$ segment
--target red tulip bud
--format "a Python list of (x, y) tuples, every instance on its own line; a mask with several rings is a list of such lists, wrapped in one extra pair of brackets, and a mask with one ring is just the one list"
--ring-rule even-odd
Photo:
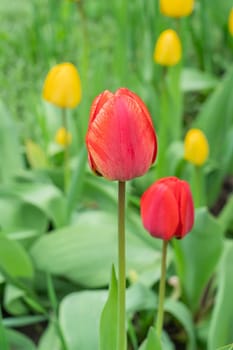
[(169, 240), (174, 237), (179, 238), (183, 238), (192, 228), (194, 221), (194, 208), (192, 196), (188, 183), (175, 177), (166, 177), (168, 178), (163, 178), (157, 181), (145, 191), (141, 199), (141, 215), (144, 227), (147, 229), (152, 236), (165, 240)]
[(88, 153), (89, 163), (92, 170), (110, 180), (126, 181), (142, 175), (146, 173), (151, 165), (155, 160), (157, 152), (157, 140), (150, 115), (144, 103), (137, 95), (125, 88), (120, 88), (114, 94), (106, 90), (95, 98), (91, 108), (89, 124), (86, 139)]

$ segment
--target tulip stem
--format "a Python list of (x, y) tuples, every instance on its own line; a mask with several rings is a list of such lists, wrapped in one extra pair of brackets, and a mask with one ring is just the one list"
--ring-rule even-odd
[(126, 343), (125, 318), (125, 259), (125, 182), (119, 181), (118, 186), (118, 319), (117, 350), (126, 350), (127, 345)]
[[(64, 146), (64, 159), (63, 163), (64, 179), (64, 192), (66, 193), (68, 189), (69, 181), (69, 146), (67, 141)], [(66, 132), (68, 132), (67, 117), (67, 112), (66, 108), (62, 108), (62, 123), (64, 128)]]
[(162, 255), (161, 268), (161, 275), (159, 289), (159, 295), (158, 310), (156, 324), (156, 329), (158, 337), (161, 338), (161, 335), (163, 326), (164, 306), (165, 290), (166, 270), (166, 263), (167, 249), (168, 241), (164, 240), (163, 243)]

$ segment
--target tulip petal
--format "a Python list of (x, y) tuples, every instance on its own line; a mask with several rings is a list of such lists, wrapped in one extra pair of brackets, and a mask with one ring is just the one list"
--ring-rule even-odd
[(193, 203), (192, 196), (189, 186), (185, 181), (180, 181), (181, 183), (180, 187), (179, 202), (180, 223), (176, 232), (175, 235), (178, 238), (183, 238), (192, 228), (194, 221), (194, 207)]
[(81, 83), (78, 71), (74, 65), (68, 62), (66, 62), (54, 66), (49, 72), (45, 80), (43, 90), (43, 98), (49, 102), (59, 107), (64, 108), (73, 108), (80, 102), (82, 93), (81, 90)]
[(173, 194), (168, 187), (164, 184), (155, 183), (144, 193), (141, 199), (141, 214), (143, 223), (145, 228), (149, 231), (151, 235), (161, 239), (168, 240), (172, 238), (177, 228), (179, 221), (179, 213), (177, 203), (175, 198)]
[(97, 96), (94, 100), (91, 107), (90, 116), (89, 125), (90, 125), (97, 115), (99, 111), (103, 106), (109, 99), (109, 98), (113, 96), (113, 95), (114, 94), (107, 90), (105, 90), (105, 91)]
[[(95, 107), (98, 113), (93, 112), (95, 116), (90, 124), (86, 140), (92, 164), (95, 164), (95, 169), (108, 179), (113, 180), (125, 181), (144, 174), (148, 169), (152, 163), (157, 150), (157, 146), (155, 133), (143, 111), (138, 104), (133, 98), (122, 94), (108, 96), (108, 100), (104, 95), (104, 104), (101, 103), (101, 108)], [(100, 104), (99, 100), (96, 104)]]

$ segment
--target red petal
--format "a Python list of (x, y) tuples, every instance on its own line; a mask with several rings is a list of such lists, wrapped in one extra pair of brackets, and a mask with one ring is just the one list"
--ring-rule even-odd
[(175, 198), (173, 194), (165, 184), (154, 183), (144, 194), (141, 199), (141, 214), (143, 223), (145, 228), (150, 232), (152, 236), (166, 240), (171, 239), (176, 231), (177, 226), (179, 222), (179, 215), (177, 203)]
[(132, 98), (125, 95), (111, 96), (103, 105), (90, 125), (87, 137), (87, 142), (88, 148), (96, 165), (96, 170), (108, 179), (123, 181), (142, 175), (146, 172), (152, 163), (153, 156), (157, 149), (155, 139), (155, 133), (153, 129), (139, 106)]
[[(133, 99), (138, 105), (148, 122), (152, 128), (154, 128), (152, 120), (149, 112), (145, 104), (138, 95), (134, 93), (126, 88), (121, 88), (116, 91), (115, 95), (124, 95), (129, 97)], [(154, 133), (155, 140), (154, 141), (156, 145), (152, 159), (152, 164), (155, 161), (157, 153), (157, 140), (156, 133)]]
[(194, 221), (194, 206), (192, 196), (189, 185), (186, 181), (180, 181), (180, 193), (179, 204), (180, 220), (179, 231), (176, 232), (176, 236), (179, 238), (182, 238), (192, 229)]
[(90, 113), (89, 126), (95, 118), (99, 111), (102, 107), (108, 100), (110, 98), (113, 96), (113, 93), (107, 90), (105, 90), (105, 91), (97, 96), (94, 100), (91, 107)]

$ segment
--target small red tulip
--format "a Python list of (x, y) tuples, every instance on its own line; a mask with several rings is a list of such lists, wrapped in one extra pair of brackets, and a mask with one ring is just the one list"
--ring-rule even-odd
[(191, 192), (188, 183), (175, 177), (166, 177), (168, 178), (163, 178), (157, 181), (148, 188), (141, 198), (141, 215), (144, 227), (147, 229), (152, 236), (165, 240), (169, 240), (174, 237), (179, 238), (183, 238), (192, 228), (194, 221), (194, 206)]
[(144, 103), (137, 95), (125, 88), (120, 88), (114, 93), (106, 90), (95, 98), (91, 108), (90, 117), (86, 140), (89, 162), (90, 166), (94, 172), (110, 180), (126, 181), (145, 174), (155, 160), (157, 152), (157, 139), (150, 115)]

